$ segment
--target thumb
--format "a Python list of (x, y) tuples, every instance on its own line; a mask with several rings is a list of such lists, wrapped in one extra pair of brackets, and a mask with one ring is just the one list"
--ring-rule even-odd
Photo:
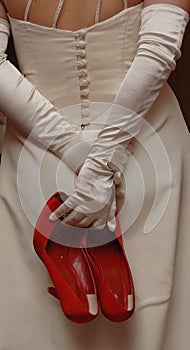
[(115, 217), (116, 211), (116, 200), (115, 196), (114, 196), (110, 209), (108, 216), (108, 220), (107, 224), (109, 229), (110, 229), (110, 231), (114, 232), (116, 228), (116, 221)]

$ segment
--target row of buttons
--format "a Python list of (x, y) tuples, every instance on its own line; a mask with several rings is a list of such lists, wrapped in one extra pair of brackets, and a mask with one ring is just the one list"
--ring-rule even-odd
[(74, 33), (74, 36), (76, 44), (77, 64), (78, 71), (79, 77), (80, 90), (81, 108), (81, 117), (82, 119), (81, 124), (81, 128), (84, 129), (85, 125), (89, 124), (89, 105), (90, 105), (88, 97), (89, 95), (89, 90), (88, 88), (90, 83), (89, 80), (87, 68), (86, 52), (85, 48), (86, 48), (85, 36), (86, 32), (83, 30), (81, 30)]

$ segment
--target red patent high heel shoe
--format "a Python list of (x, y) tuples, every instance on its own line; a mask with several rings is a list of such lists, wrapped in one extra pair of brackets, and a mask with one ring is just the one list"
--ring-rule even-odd
[[(129, 318), (133, 314), (135, 306), (135, 296), (132, 276), (129, 264), (124, 250), (119, 222), (117, 218), (116, 232), (111, 232), (106, 224), (104, 229), (99, 231), (97, 230), (91, 229), (88, 235), (86, 246), (84, 250), (88, 258), (95, 280), (100, 303), (103, 314), (110, 320), (114, 322), (122, 322)], [(101, 242), (101, 235), (104, 236), (104, 242), (106, 241), (105, 238), (107, 235), (107, 243), (100, 245), (96, 245), (96, 242)]]
[[(63, 193), (55, 193), (48, 201), (39, 217), (35, 228), (33, 242), (35, 250), (45, 265), (49, 273), (55, 287), (49, 288), (50, 293), (59, 299), (62, 309), (69, 320), (78, 323), (85, 323), (91, 321), (97, 316), (98, 308), (96, 289), (92, 273), (87, 259), (82, 248), (80, 248), (73, 246), (73, 239), (82, 240), (83, 232), (85, 232), (78, 228), (66, 225), (60, 221), (52, 222), (49, 219), (50, 214), (66, 199), (66, 195)], [(71, 242), (72, 246), (69, 246), (69, 242)]]

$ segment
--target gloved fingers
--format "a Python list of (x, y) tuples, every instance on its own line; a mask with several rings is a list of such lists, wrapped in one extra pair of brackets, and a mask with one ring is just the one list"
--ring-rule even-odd
[(80, 227), (91, 227), (92, 222), (94, 221), (91, 215), (89, 218), (87, 215), (86, 217), (85, 217), (79, 222), (77, 226)]
[(113, 232), (115, 231), (116, 227), (116, 222), (115, 218), (116, 212), (116, 197), (114, 196), (112, 203), (110, 207), (110, 208), (107, 220), (108, 220), (107, 223), (109, 229)]
[(66, 225), (77, 226), (78, 228), (78, 225), (83, 218), (84, 218), (84, 214), (80, 212), (73, 210), (72, 211), (68, 216), (67, 214), (62, 216), (62, 219), (63, 223), (68, 224)]
[(102, 219), (96, 220), (91, 224), (91, 228), (95, 228), (100, 230), (104, 228), (107, 222), (105, 218), (104, 219), (100, 220)]
[(103, 213), (101, 213), (97, 219), (92, 223), (91, 227), (99, 229), (105, 228), (103, 227), (107, 224), (111, 231), (114, 231), (116, 227), (115, 220), (116, 206), (116, 202), (115, 197), (114, 195), (109, 211), (108, 209)]
[(114, 196), (112, 200), (112, 201), (108, 214), (107, 221), (111, 221), (115, 216), (116, 212), (116, 197)]
[(92, 212), (94, 211), (88, 212), (84, 210), (86, 209), (79, 206), (76, 206), (70, 214), (65, 218), (64, 218), (63, 222), (69, 225), (80, 227), (94, 227), (99, 228), (97, 227), (103, 228), (107, 222), (108, 215), (107, 214), (107, 209), (105, 206), (105, 211), (99, 211)]
[(91, 225), (91, 227), (97, 229), (95, 230), (100, 230), (104, 229), (104, 228), (106, 225), (106, 223), (102, 225), (97, 221), (97, 223), (93, 225)]
[(110, 230), (110, 231), (114, 232), (116, 228), (116, 220), (114, 216), (111, 220), (107, 221), (105, 216), (104, 218), (100, 219), (94, 221), (91, 225), (92, 228), (95, 228), (100, 230), (104, 228), (106, 224), (107, 224), (107, 225)]
[(116, 208), (117, 214), (119, 213), (123, 206), (125, 201), (126, 193), (126, 188), (124, 188), (122, 182), (120, 185), (116, 186)]
[[(74, 199), (71, 195), (67, 200), (58, 207), (49, 217), (50, 221), (55, 221), (59, 219), (61, 219), (64, 223), (72, 226), (81, 227), (89, 227), (96, 219), (99, 215), (96, 211), (95, 213), (91, 212), (92, 213), (85, 212), (84, 208), (82, 208), (76, 204), (74, 203)], [(71, 204), (68, 206), (67, 203)]]
[(63, 219), (70, 215), (73, 209), (73, 208), (65, 204), (65, 202), (63, 203), (49, 216), (49, 220), (51, 221), (55, 221), (62, 217), (62, 219)]
[(93, 221), (94, 219), (93, 220), (92, 216), (85, 215), (84, 213), (78, 212), (74, 210), (73, 210), (71, 214), (62, 221), (68, 225), (79, 227), (89, 227)]
[(107, 225), (110, 230), (110, 231), (115, 232), (116, 228), (116, 221), (115, 216), (113, 219), (107, 222)]

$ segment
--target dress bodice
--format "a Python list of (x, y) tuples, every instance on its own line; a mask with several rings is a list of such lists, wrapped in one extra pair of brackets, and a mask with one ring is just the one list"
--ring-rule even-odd
[[(17, 57), (21, 71), (30, 82), (50, 101), (59, 109), (65, 109), (65, 117), (77, 124), (87, 124), (97, 116), (92, 113), (99, 113), (91, 110), (91, 102), (103, 102), (112, 103), (121, 83), (134, 58), (137, 48), (140, 23), (140, 16), (142, 9), (142, 2), (138, 5), (125, 9), (112, 17), (81, 30), (73, 31), (46, 27), (23, 20), (15, 19), (9, 16), (15, 47)], [(75, 105), (75, 109), (70, 107)]]

